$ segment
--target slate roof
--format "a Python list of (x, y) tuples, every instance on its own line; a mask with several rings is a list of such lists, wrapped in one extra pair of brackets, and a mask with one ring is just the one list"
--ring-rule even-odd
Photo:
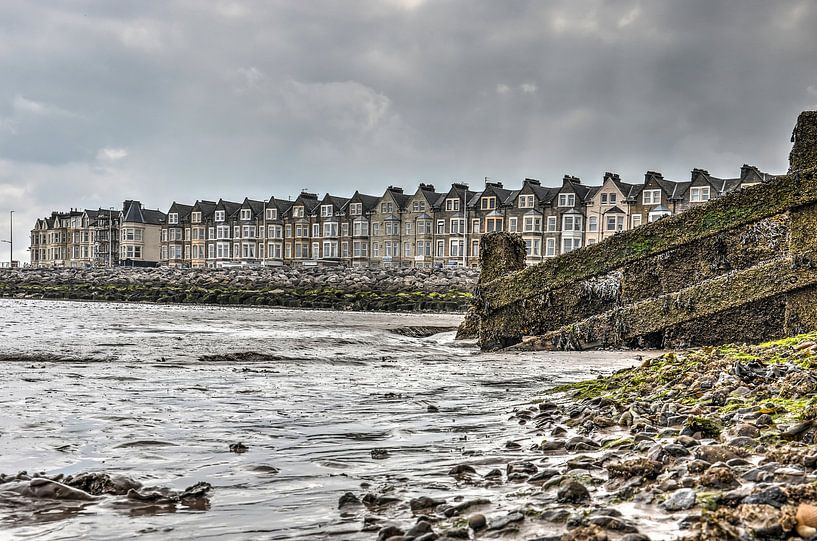
[(139, 223), (151, 225), (163, 225), (166, 221), (166, 214), (158, 210), (148, 209), (144, 209), (139, 201), (128, 200), (124, 203), (123, 210), (123, 222), (134, 223)]

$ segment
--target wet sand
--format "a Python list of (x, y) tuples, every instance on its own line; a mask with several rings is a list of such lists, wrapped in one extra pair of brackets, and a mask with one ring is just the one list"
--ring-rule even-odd
[[(513, 410), (528, 406), (544, 387), (606, 373), (635, 363), (627, 352), (480, 354), (472, 344), (453, 342), (453, 331), (419, 339), (389, 331), (400, 326), (456, 326), (461, 316), (417, 314), (376, 314), (243, 308), (0, 300), (0, 356), (41, 355), (71, 358), (61, 362), (4, 361), (0, 391), (0, 473), (43, 471), (49, 475), (96, 471), (125, 474), (145, 484), (181, 489), (203, 480), (214, 487), (209, 510), (177, 509), (173, 512), (135, 513), (106, 500), (43, 508), (35, 502), (0, 503), (0, 527), (11, 537), (44, 539), (77, 536), (94, 539), (232, 538), (285, 539), (374, 539), (377, 533), (361, 532), (364, 516), (376, 514), (386, 519), (399, 509), (348, 513), (338, 509), (339, 498), (347, 492), (389, 493), (404, 502), (422, 495), (491, 499), (494, 510), (518, 506), (524, 496), (516, 485), (489, 486), (458, 483), (447, 472), (468, 458), (479, 462), (479, 469), (502, 468), (522, 451), (505, 447), (507, 440), (526, 444), (536, 436), (513, 416)], [(248, 351), (264, 355), (217, 361), (201, 361), (202, 356), (233, 354)], [(229, 452), (230, 443), (246, 444), (246, 453)], [(374, 449), (387, 449), (387, 459), (372, 458)]]

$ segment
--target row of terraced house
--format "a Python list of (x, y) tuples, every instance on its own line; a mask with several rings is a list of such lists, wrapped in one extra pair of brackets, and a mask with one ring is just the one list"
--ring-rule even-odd
[(694, 169), (689, 181), (670, 181), (657, 172), (647, 171), (643, 183), (624, 183), (616, 173), (605, 173), (601, 186), (587, 186), (578, 178), (566, 175), (559, 186), (544, 187), (539, 180), (525, 179), (519, 189), (507, 189), (501, 183), (486, 181), (482, 190), (476, 192), (463, 183), (453, 183), (447, 191), (437, 191), (433, 185), (421, 183), (412, 194), (392, 185), (381, 195), (368, 195), (356, 192), (350, 197), (302, 192), (294, 201), (279, 199), (231, 201), (198, 200), (191, 204), (174, 202), (166, 212), (144, 209), (139, 201), (126, 201), (121, 210), (74, 210), (38, 220), (31, 234), (31, 266), (75, 267), (117, 265), (165, 265), (183, 267), (209, 267), (275, 265), (429, 266), (478, 265), (480, 236), (485, 232), (506, 231), (520, 234), (525, 241), (529, 265), (597, 242), (612, 235), (677, 213), (746, 186), (758, 184), (774, 177), (744, 164), (738, 177), (725, 179), (712, 176), (704, 169)]

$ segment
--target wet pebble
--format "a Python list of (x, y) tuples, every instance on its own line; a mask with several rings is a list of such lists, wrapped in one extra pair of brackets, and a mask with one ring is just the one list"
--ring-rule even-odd
[(362, 504), (359, 498), (354, 494), (350, 492), (347, 492), (340, 497), (338, 507), (341, 508), (349, 506), (354, 506)]
[(566, 479), (561, 483), (557, 493), (557, 500), (561, 502), (574, 503), (581, 503), (590, 499), (590, 495), (588, 489), (583, 484), (576, 480), (572, 479)]
[(486, 517), (483, 514), (477, 513), (470, 516), (468, 520), (468, 525), (472, 530), (477, 531), (481, 530), (486, 527), (487, 523)]
[(696, 493), (693, 489), (687, 488), (681, 488), (672, 493), (668, 499), (661, 505), (665, 510), (672, 512), (689, 509), (693, 507), (696, 503)]
[(514, 523), (523, 521), (525, 516), (518, 512), (513, 512), (505, 516), (491, 521), (489, 528), (491, 530), (501, 530)]
[(422, 496), (417, 498), (411, 499), (409, 503), (410, 509), (414, 512), (425, 510), (429, 510), (433, 509), (439, 505), (444, 504), (445, 500), (441, 499), (437, 499), (425, 496)]
[(451, 468), (448, 473), (449, 476), (462, 476), (473, 475), (478, 474), (476, 470), (473, 466), (466, 464), (460, 464)]
[(247, 452), (250, 448), (241, 442), (237, 442), (229, 445), (229, 449), (231, 452), (239, 454)]

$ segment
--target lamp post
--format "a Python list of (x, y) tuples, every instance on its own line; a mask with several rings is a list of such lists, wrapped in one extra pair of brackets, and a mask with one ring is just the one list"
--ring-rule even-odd
[(108, 222), (109, 229), (108, 234), (109, 232), (108, 239), (108, 267), (112, 269), (112, 252), (113, 246), (112, 233), (113, 207), (109, 207)]
[(1, 243), (8, 243), (10, 246), (9, 264), (9, 268), (12, 268), (13, 264), (13, 218), (14, 210), (10, 210), (10, 223), (9, 240), (0, 240)]

